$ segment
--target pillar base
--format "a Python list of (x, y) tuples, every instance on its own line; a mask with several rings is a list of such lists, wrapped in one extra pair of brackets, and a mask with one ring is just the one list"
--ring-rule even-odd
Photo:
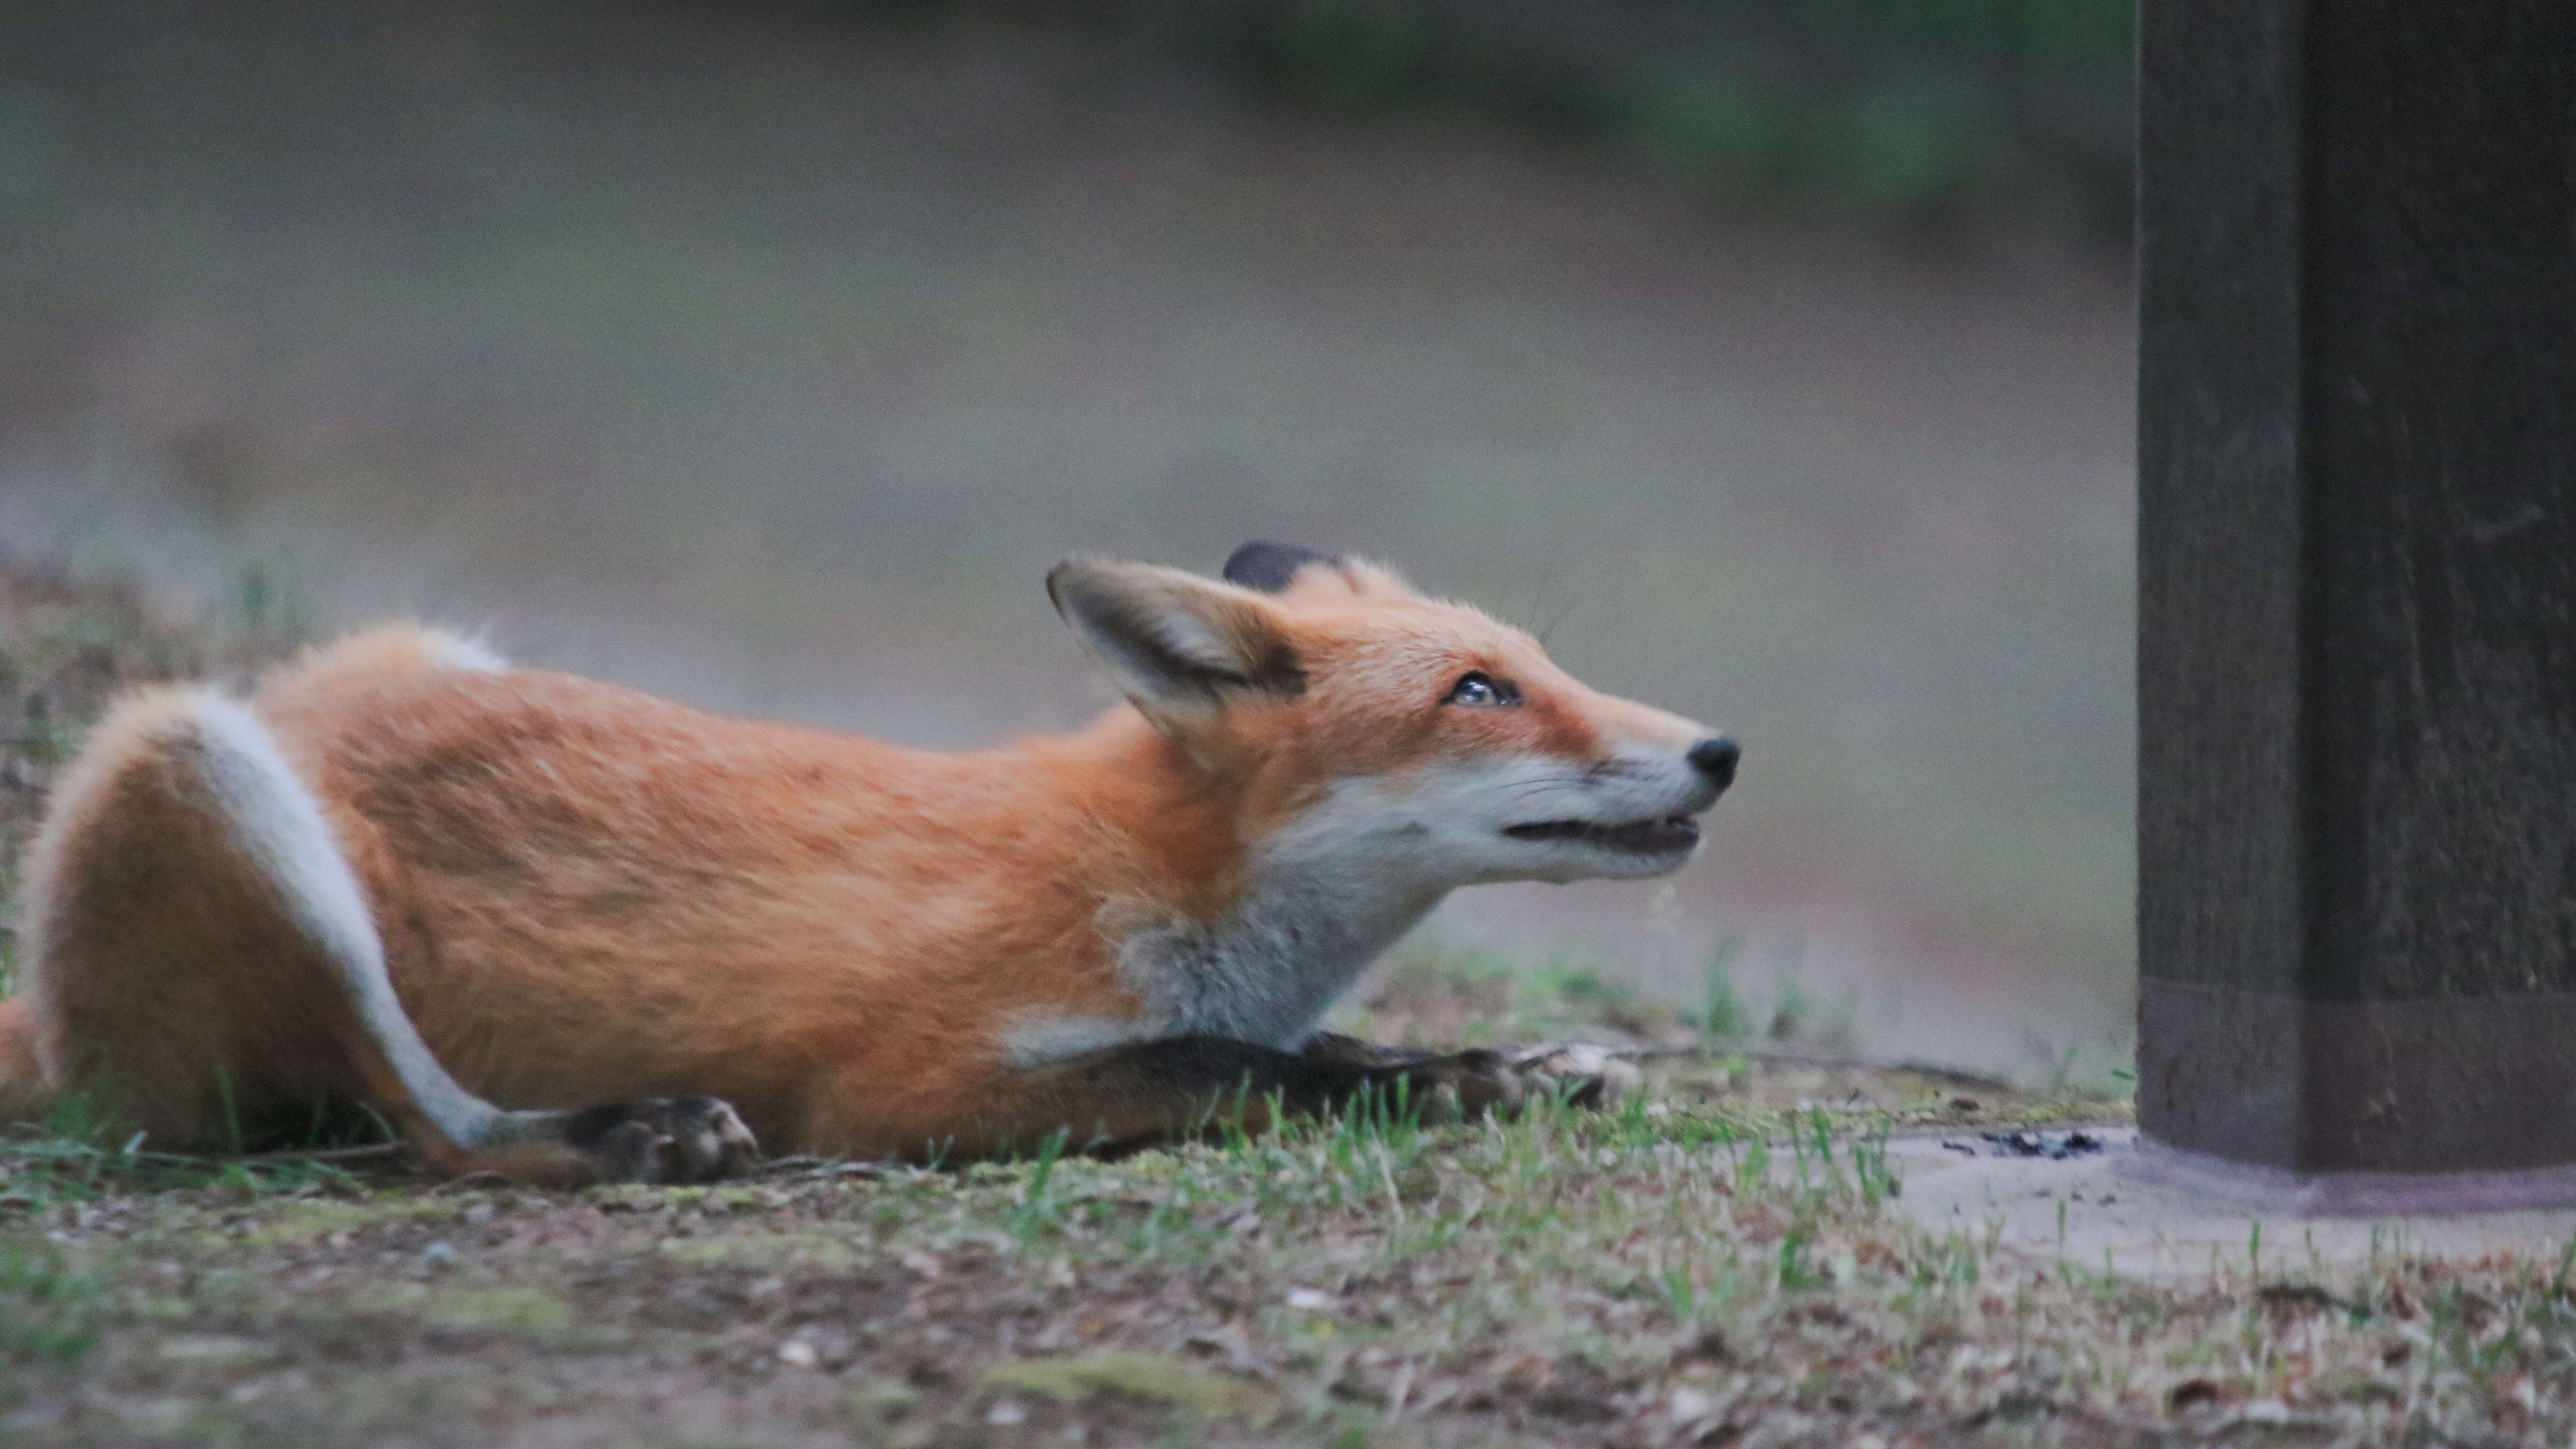
[(2549, 1166), (2510, 1170), (2412, 1173), (2360, 1171), (2303, 1174), (2175, 1149), (2141, 1137), (2120, 1158), (2119, 1173), (2132, 1180), (2289, 1217), (2398, 1217), (2543, 1210), (2576, 1206), (2576, 1166)]
[(2142, 1131), (2158, 1142), (2208, 1160), (2261, 1165), (2284, 1181), (2344, 1179), (2398, 1182), (2413, 1178), (2519, 1177), (2576, 1168), (2576, 995), (2562, 993), (2382, 1001), (2305, 1001), (2275, 994), (2145, 977), (2140, 981), (2138, 1109)]

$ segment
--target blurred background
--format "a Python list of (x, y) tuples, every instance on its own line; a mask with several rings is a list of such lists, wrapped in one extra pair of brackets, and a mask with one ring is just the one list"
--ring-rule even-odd
[(1462, 892), (1427, 929), (1532, 966), (1574, 964), (1692, 1012), (1721, 990), (1762, 1020), (1873, 1054), (2095, 1080), (2127, 1061), (2131, 993), (2132, 547), (2127, 0), (1254, 0), (776, 4), (20, 0), (0, 10), (0, 556), (141, 585), (169, 606), (312, 630), (402, 611), (483, 628), (505, 652), (735, 709), (949, 746), (1070, 725), (1107, 702), (1043, 600), (1043, 570), (1078, 549), (1213, 568), (1247, 536), (1366, 552), (1537, 629), (1578, 676), (1731, 729), (1749, 753), (1702, 858), (1672, 882)]

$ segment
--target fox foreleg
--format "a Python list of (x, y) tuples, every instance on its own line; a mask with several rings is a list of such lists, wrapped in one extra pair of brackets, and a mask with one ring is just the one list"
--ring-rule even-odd
[(1233, 1124), (1247, 1131), (1268, 1130), (1275, 1115), (1314, 1116), (1368, 1104), (1437, 1122), (1514, 1110), (1535, 1095), (1558, 1093), (1575, 1106), (1595, 1106), (1617, 1083), (1617, 1071), (1570, 1069), (1562, 1048), (1535, 1055), (1479, 1050), (1444, 1053), (1385, 1046), (1325, 1033), (1292, 1052), (1213, 1035), (1179, 1036), (1127, 1044), (1012, 1074), (961, 1132), (932, 1148), (974, 1156), (1030, 1150), (1061, 1131), (1070, 1150), (1114, 1153), (1209, 1135)]

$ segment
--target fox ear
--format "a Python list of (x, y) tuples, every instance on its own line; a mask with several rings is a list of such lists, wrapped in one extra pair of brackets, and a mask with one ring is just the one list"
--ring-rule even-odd
[(1254, 539), (1242, 545), (1229, 556), (1222, 569), (1222, 577), (1229, 583), (1266, 593), (1279, 593), (1288, 589), (1299, 572), (1309, 565), (1338, 566), (1342, 561), (1337, 557), (1302, 547)]
[(1182, 571), (1147, 564), (1072, 558), (1048, 574), (1047, 587), (1054, 605), (1123, 692), (1150, 717), (1165, 725), (1221, 712), (1230, 702), (1249, 697), (1291, 698), (1303, 692), (1306, 678), (1295, 653), (1262, 598), (1244, 589), (1208, 581)]
[(1393, 569), (1360, 557), (1324, 553), (1294, 545), (1255, 540), (1240, 546), (1226, 561), (1222, 575), (1227, 582), (1271, 595), (1311, 590), (1319, 595), (1336, 589), (1366, 601), (1416, 597), (1410, 586)]

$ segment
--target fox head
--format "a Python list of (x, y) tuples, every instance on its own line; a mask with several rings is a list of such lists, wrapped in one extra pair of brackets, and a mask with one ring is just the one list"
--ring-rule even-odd
[(1159, 565), (1084, 558), (1063, 562), (1047, 578), (1054, 605), (1127, 698), (1235, 803), (1247, 843), (1271, 859), (1292, 859), (1363, 891), (1435, 891), (1478, 882), (1652, 877), (1674, 872), (1697, 849), (1697, 820), (1733, 781), (1740, 751), (1734, 742), (1691, 720), (1592, 690), (1556, 666), (1533, 637), (1468, 605), (1421, 596), (1390, 570), (1368, 562), (1257, 541), (1236, 551), (1218, 582)]

